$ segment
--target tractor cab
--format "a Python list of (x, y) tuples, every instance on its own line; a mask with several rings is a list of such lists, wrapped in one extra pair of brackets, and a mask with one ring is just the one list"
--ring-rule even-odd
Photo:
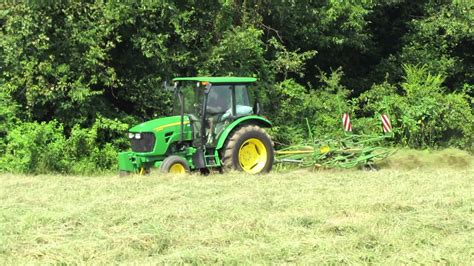
[(254, 114), (259, 115), (258, 102), (254, 101), (254, 97), (250, 97), (249, 89), (256, 80), (255, 78), (211, 78), (202, 77), (198, 78), (177, 78), (172, 81), (178, 84), (173, 88), (175, 97), (174, 106), (173, 111), (175, 115), (182, 115), (188, 117), (193, 130), (193, 146), (200, 146), (204, 144), (207, 148), (215, 147), (217, 143), (218, 137), (222, 132), (230, 123), (238, 118)]
[(174, 102), (173, 115), (148, 121), (131, 128), (128, 134), (131, 141), (132, 151), (119, 153), (119, 168), (121, 173), (145, 173), (155, 166), (165, 173), (183, 173), (195, 170), (207, 172), (211, 169), (232, 169), (253, 174), (268, 172), (272, 168), (274, 157), (273, 143), (270, 137), (263, 128), (271, 127), (271, 123), (265, 118), (260, 116), (259, 104), (254, 99), (251, 87), (257, 79), (248, 77), (185, 77), (173, 79), (174, 86), (169, 86), (165, 84), (165, 88), (173, 93)]

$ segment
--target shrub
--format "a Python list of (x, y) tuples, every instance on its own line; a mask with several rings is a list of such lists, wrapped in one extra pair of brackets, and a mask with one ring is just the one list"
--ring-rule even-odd
[(405, 75), (404, 80), (398, 88), (387, 83), (372, 86), (372, 89), (362, 94), (356, 101), (359, 105), (359, 111), (365, 115), (377, 115), (384, 113), (391, 114), (396, 140), (399, 144), (415, 148), (446, 146), (455, 146), (463, 148), (472, 149), (474, 115), (469, 102), (469, 96), (463, 92), (455, 93), (447, 93), (442, 86), (444, 79), (441, 75), (431, 75), (424, 66), (404, 65)]
[(352, 108), (348, 100), (349, 91), (339, 83), (343, 72), (339, 69), (329, 75), (323, 74), (319, 77), (323, 85), (319, 88), (308, 91), (301, 85), (290, 79), (277, 84), (276, 88), (277, 97), (276, 101), (278, 104), (277, 112), (273, 117), (275, 126), (272, 130), (276, 139), (277, 143), (289, 144), (299, 143), (303, 142), (309, 138), (308, 131), (308, 124), (311, 129), (313, 136), (319, 138), (330, 136), (333, 137), (341, 136), (343, 132), (341, 125), (341, 116), (343, 112), (349, 112)]
[(0, 90), (0, 126), (1, 124), (0, 131), (0, 154), (3, 154), (5, 152), (6, 144), (6, 137), (9, 130), (13, 127), (17, 120), (16, 114), (17, 110), (17, 106), (11, 99), (9, 95)]
[(44, 122), (40, 123), (22, 123), (18, 125), (9, 132), (7, 138), (7, 142), (5, 154), (0, 159), (0, 169), (4, 171), (26, 173), (41, 173), (50, 171), (63, 172), (62, 170), (68, 168), (68, 161), (65, 155), (66, 140), (63, 135), (63, 127), (56, 120), (48, 123)]
[(7, 136), (7, 143), (5, 146), (5, 153), (0, 159), (0, 171), (41, 174), (52, 172), (76, 174), (85, 174), (112, 169), (116, 166), (117, 151), (121, 148), (125, 148), (125, 132), (129, 125), (117, 121), (99, 117), (91, 128), (81, 128), (77, 125), (73, 127), (68, 137), (65, 137), (63, 125), (56, 121), (37, 123), (39, 122), (22, 123), (18, 125), (9, 132)]

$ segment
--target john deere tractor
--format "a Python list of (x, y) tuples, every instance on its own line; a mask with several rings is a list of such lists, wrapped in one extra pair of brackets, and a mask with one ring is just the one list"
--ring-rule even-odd
[(121, 174), (134, 173), (146, 173), (155, 167), (164, 173), (184, 173), (192, 171), (199, 171), (206, 173), (213, 169), (219, 170), (232, 169), (253, 174), (269, 172), (272, 168), (274, 160), (274, 152), (272, 140), (264, 129), (272, 126), (270, 121), (260, 115), (260, 109), (257, 101), (253, 102), (249, 94), (249, 89), (256, 79), (247, 77), (184, 77), (173, 79), (174, 86), (164, 86), (173, 93), (175, 101), (174, 108), (174, 115), (145, 122), (130, 129), (128, 135), (131, 142), (132, 151), (119, 153), (119, 169)]

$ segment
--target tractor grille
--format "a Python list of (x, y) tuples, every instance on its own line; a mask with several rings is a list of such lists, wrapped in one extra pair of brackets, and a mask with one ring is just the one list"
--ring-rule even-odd
[(153, 133), (141, 133), (141, 139), (131, 139), (131, 146), (133, 151), (136, 152), (150, 152), (153, 150), (155, 142), (155, 137)]

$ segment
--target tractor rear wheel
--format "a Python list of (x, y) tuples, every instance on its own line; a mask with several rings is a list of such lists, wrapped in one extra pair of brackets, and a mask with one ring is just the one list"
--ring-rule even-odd
[(160, 167), (160, 171), (163, 173), (182, 174), (188, 173), (190, 170), (188, 162), (183, 158), (179, 156), (172, 155), (164, 159)]
[(228, 168), (253, 174), (265, 173), (269, 172), (272, 168), (274, 160), (274, 154), (273, 143), (269, 135), (262, 128), (255, 125), (246, 125), (237, 129), (228, 140), (224, 150), (223, 162), (224, 168)]

